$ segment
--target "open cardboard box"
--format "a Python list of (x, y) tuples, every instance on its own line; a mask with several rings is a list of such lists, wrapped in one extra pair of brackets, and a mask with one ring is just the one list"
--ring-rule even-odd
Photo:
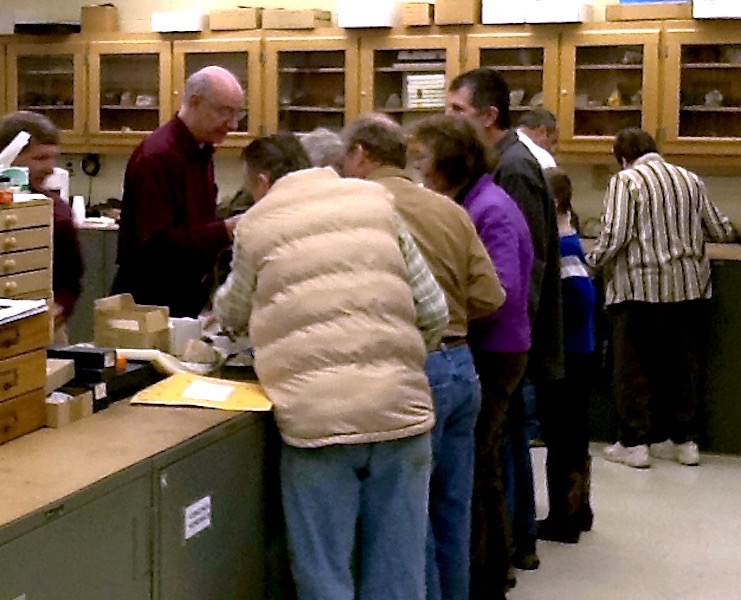
[(46, 407), (46, 427), (59, 428), (93, 414), (93, 395), (92, 391), (81, 388), (64, 388), (60, 391), (70, 396), (69, 400), (61, 403), (51, 402), (47, 398)]
[(136, 304), (130, 294), (120, 294), (95, 300), (94, 332), (95, 345), (99, 347), (116, 348), (152, 348), (169, 352), (169, 307), (142, 305)]

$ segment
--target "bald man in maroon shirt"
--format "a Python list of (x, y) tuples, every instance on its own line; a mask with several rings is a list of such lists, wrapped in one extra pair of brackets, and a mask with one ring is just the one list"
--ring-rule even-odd
[(239, 120), (244, 117), (244, 93), (237, 79), (227, 70), (210, 65), (191, 75), (186, 83), (182, 107), (174, 117), (147, 137), (132, 154), (126, 168), (117, 257), (119, 268), (113, 287), (114, 293), (130, 292), (137, 303), (168, 306), (173, 317), (197, 317), (209, 299), (214, 269), (219, 253), (230, 246), (236, 217), (223, 220), (216, 217), (217, 186), (214, 181), (213, 148), (223, 141), (228, 132), (236, 130)]

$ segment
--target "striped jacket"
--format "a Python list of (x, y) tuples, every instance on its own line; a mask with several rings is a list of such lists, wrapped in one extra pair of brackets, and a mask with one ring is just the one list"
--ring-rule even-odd
[(604, 270), (606, 305), (634, 301), (665, 303), (711, 297), (710, 265), (704, 246), (704, 234), (717, 241), (733, 241), (736, 235), (731, 221), (710, 202), (704, 184), (694, 173), (665, 161), (659, 154), (649, 153), (636, 160), (633, 165), (612, 177), (606, 195), (601, 231), (596, 247), (586, 256), (590, 265)]

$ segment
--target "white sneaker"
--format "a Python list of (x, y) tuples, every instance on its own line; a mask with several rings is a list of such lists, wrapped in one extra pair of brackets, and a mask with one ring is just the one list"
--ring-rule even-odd
[(699, 465), (700, 456), (698, 447), (696, 443), (692, 441), (689, 441), (676, 446), (677, 452), (677, 457), (678, 462), (684, 465), (691, 466)]
[(677, 447), (671, 439), (668, 439), (662, 442), (651, 444), (649, 450), (650, 455), (665, 460), (677, 460)]
[(604, 449), (604, 456), (608, 461), (620, 463), (635, 468), (646, 468), (650, 467), (649, 450), (648, 445), (641, 445), (630, 447), (623, 446), (619, 441), (614, 444)]

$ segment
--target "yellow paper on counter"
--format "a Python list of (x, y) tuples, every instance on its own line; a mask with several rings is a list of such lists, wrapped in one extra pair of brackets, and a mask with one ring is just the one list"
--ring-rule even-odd
[(273, 407), (259, 384), (207, 377), (189, 373), (178, 373), (142, 390), (130, 399), (132, 404), (147, 404), (177, 406), (192, 406), (234, 411), (269, 411)]

